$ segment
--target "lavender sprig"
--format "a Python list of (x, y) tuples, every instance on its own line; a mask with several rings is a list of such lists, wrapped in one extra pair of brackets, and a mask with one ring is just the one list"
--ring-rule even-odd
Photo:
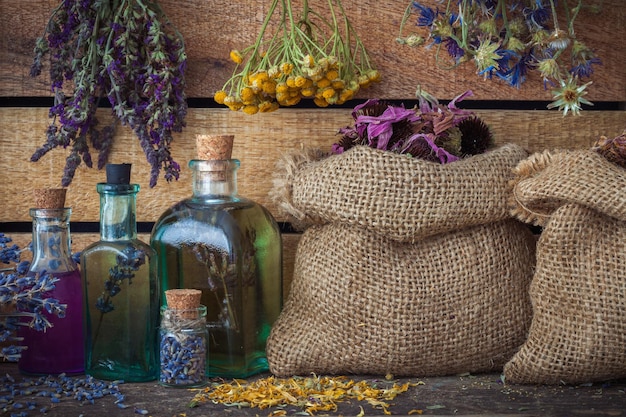
[(105, 314), (110, 312), (115, 309), (112, 298), (122, 291), (121, 285), (125, 279), (131, 285), (136, 272), (146, 261), (146, 255), (144, 251), (136, 248), (129, 244), (120, 253), (116, 259), (116, 265), (109, 269), (109, 277), (105, 282), (103, 291), (96, 301), (96, 309), (100, 311), (100, 317), (91, 342), (94, 346), (99, 336), (99, 332), (103, 322)]
[(18, 344), (5, 346), (0, 351), (0, 358), (10, 361), (17, 361), (25, 347), (19, 345), (22, 339), (15, 334), (19, 326), (27, 326), (38, 331), (44, 331), (52, 326), (45, 314), (53, 314), (61, 318), (65, 316), (66, 305), (53, 298), (47, 297), (48, 293), (53, 290), (58, 279), (44, 272), (34, 275), (27, 275), (30, 265), (29, 261), (21, 261), (22, 252), (31, 248), (21, 249), (15, 244), (11, 244), (12, 239), (0, 232), (0, 262), (11, 265), (0, 270), (0, 306), (2, 310), (0, 317), (0, 342), (14, 342)]
[[(150, 186), (154, 188), (162, 168), (166, 181), (178, 179), (181, 166), (173, 160), (170, 150), (173, 132), (182, 131), (187, 110), (185, 87), (186, 54), (182, 37), (168, 20), (156, 1), (132, 0), (64, 0), (52, 13), (44, 34), (36, 43), (30, 76), (37, 76), (41, 73), (43, 56), (49, 54), (51, 88), (54, 94), (54, 104), (48, 113), (52, 121), (47, 130), (45, 143), (32, 154), (31, 161), (37, 161), (51, 150), (58, 147), (70, 148), (61, 182), (63, 186), (69, 186), (80, 163), (92, 167), (93, 163), (89, 145), (99, 152), (97, 163), (98, 170), (105, 166), (108, 158), (118, 122), (129, 126), (135, 133), (151, 167)], [(108, 98), (115, 121), (100, 129), (96, 113), (102, 97)], [(74, 88), (70, 93), (68, 83)]]
[(145, 264), (146, 258), (145, 252), (128, 244), (117, 257), (117, 264), (109, 270), (109, 278), (105, 281), (104, 290), (96, 302), (96, 307), (103, 314), (114, 310), (114, 306), (112, 301), (112, 297), (116, 296), (121, 290), (120, 284), (126, 279), (131, 286), (134, 274), (141, 266)]

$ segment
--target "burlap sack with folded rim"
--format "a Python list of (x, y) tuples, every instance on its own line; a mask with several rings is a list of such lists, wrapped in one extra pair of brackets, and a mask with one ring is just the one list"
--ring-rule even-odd
[(534, 262), (534, 240), (526, 226), (510, 218), (507, 209), (507, 186), (513, 167), (527, 155), (523, 149), (510, 145), (446, 166), (363, 147), (357, 147), (341, 155), (326, 157), (315, 150), (287, 156), (278, 172), (274, 193), (275, 200), (306, 228), (297, 250), (294, 274), (289, 296), (267, 342), (267, 355), (271, 372), (279, 376), (317, 374), (440, 375), (500, 369), (524, 340), (530, 321), (530, 301), (527, 292)]
[(517, 166), (513, 198), (513, 213), (521, 219), (545, 227), (537, 244), (537, 265), (530, 290), (534, 313), (527, 341), (504, 368), (506, 382), (546, 384), (580, 383), (626, 377), (626, 272), (623, 267), (626, 253), (626, 171), (591, 150), (556, 151), (533, 155)]
[(508, 181), (511, 177), (511, 170), (528, 154), (520, 146), (509, 144), (485, 154), (475, 156), (455, 163), (442, 165), (398, 154), (376, 150), (365, 146), (358, 146), (343, 154), (326, 157), (317, 149), (305, 149), (301, 152), (295, 152), (279, 162), (271, 195), (280, 209), (292, 217), (296, 227), (304, 228), (309, 225), (336, 222), (359, 225), (398, 241), (410, 242), (429, 236), (474, 225), (489, 223), (511, 217), (506, 203), (509, 197)]

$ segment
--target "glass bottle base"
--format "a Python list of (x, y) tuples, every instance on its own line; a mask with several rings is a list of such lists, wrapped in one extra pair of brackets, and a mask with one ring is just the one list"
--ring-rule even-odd
[(141, 369), (125, 368), (121, 369), (110, 363), (108, 364), (104, 364), (95, 369), (86, 369), (84, 373), (98, 379), (111, 381), (122, 380), (125, 382), (148, 382), (156, 380), (157, 376), (156, 372), (147, 373), (145, 369)]
[(210, 377), (237, 378), (246, 378), (269, 370), (269, 365), (264, 352), (260, 353), (258, 352), (246, 360), (247, 365), (245, 367), (234, 365), (232, 360), (217, 358), (210, 355), (209, 364), (207, 368), (207, 376)]

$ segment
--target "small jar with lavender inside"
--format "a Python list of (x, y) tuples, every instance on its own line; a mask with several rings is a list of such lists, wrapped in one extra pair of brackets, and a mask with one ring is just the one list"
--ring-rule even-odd
[(201, 291), (193, 289), (173, 289), (165, 291), (166, 306), (161, 307), (160, 346), (160, 383), (165, 386), (186, 388), (203, 386), (206, 382), (207, 339), (208, 335), (206, 317), (207, 310), (205, 305), (200, 305)]

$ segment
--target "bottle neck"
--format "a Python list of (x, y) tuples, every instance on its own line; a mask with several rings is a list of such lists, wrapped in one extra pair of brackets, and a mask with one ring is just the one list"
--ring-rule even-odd
[(112, 241), (136, 239), (137, 235), (136, 214), (136, 195), (140, 188), (138, 184), (111, 184), (101, 183), (97, 185), (97, 190), (100, 195), (100, 239), (106, 241)]
[(235, 159), (229, 160), (193, 160), (189, 162), (189, 166), (192, 170), (193, 174), (193, 196), (197, 199), (216, 199), (220, 200), (225, 199), (237, 199), (237, 171), (240, 165), (239, 161)]
[(69, 220), (71, 213), (71, 208), (64, 208), (60, 209), (31, 209), (30, 214), (33, 220), (32, 239), (32, 244), (33, 258), (30, 269), (31, 272), (36, 272), (44, 270), (50, 273), (58, 273), (74, 271), (76, 269), (76, 265), (71, 257)]

